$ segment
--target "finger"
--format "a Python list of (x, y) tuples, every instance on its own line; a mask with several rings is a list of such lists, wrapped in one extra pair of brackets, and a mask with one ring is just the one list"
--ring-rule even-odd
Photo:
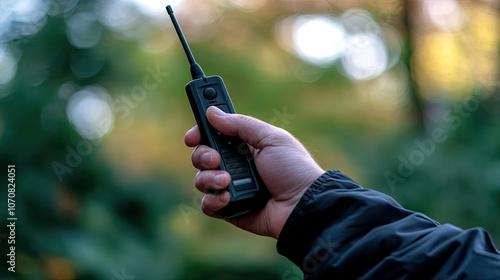
[(203, 170), (205, 171), (200, 171), (196, 174), (195, 179), (195, 185), (198, 190), (204, 193), (213, 194), (217, 194), (226, 188), (227, 188), (231, 181), (231, 178), (228, 172), (217, 170)]
[(225, 135), (234, 136), (238, 136), (245, 142), (258, 149), (261, 149), (270, 145), (279, 145), (290, 137), (288, 133), (279, 128), (249, 116), (237, 114), (227, 114), (215, 106), (212, 106), (207, 109), (207, 117), (212, 126)]
[(229, 192), (225, 191), (219, 194), (207, 194), (203, 197), (201, 205), (202, 212), (209, 216), (221, 218), (220, 214), (217, 214), (216, 211), (221, 209), (226, 206), (229, 202), (230, 200), (230, 196)]
[(186, 132), (184, 139), (185, 144), (189, 147), (194, 147), (198, 146), (201, 142), (201, 135), (198, 127), (197, 125), (195, 126)]
[(214, 169), (218, 168), (220, 164), (220, 157), (219, 153), (215, 150), (209, 147), (204, 145), (200, 145), (193, 151), (191, 159), (194, 167), (201, 170)]

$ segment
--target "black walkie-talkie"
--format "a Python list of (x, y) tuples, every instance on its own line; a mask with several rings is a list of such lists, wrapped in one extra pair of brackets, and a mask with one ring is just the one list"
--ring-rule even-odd
[(237, 137), (224, 135), (213, 128), (209, 123), (206, 117), (206, 110), (211, 106), (216, 106), (226, 113), (236, 113), (233, 106), (221, 76), (210, 76), (206, 77), (199, 64), (197, 64), (184, 37), (181, 29), (174, 15), (172, 8), (169, 4), (166, 9), (170, 16), (188, 59), (190, 66), (191, 75), (193, 80), (188, 83), (185, 88), (189, 101), (201, 134), (202, 144), (206, 145), (218, 151), (221, 157), (221, 162), (219, 168), (226, 171), (231, 175), (232, 181), (227, 189), (230, 194), (231, 199), (229, 204), (217, 212), (226, 218), (233, 217), (259, 210), (266, 204), (269, 198), (269, 194), (257, 171), (252, 154), (247, 144)]

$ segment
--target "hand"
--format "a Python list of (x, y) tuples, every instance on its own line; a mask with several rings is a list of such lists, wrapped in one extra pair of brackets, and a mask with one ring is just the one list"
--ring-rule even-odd
[[(288, 217), (307, 188), (324, 172), (313, 159), (301, 143), (285, 130), (248, 116), (237, 114), (227, 114), (213, 106), (208, 108), (206, 115), (208, 120), (214, 128), (224, 134), (231, 136), (238, 136), (249, 145), (254, 157), (257, 170), (268, 189), (271, 195), (267, 204), (260, 212), (227, 219), (226, 220), (238, 227), (256, 234), (273, 237), (277, 239)], [(195, 187), (205, 194), (202, 200), (201, 208), (206, 215), (217, 218), (223, 218), (215, 212), (228, 204), (230, 199), (228, 191), (221, 191), (228, 187), (231, 181), (231, 176), (226, 171), (216, 170), (220, 164), (220, 156), (217, 151), (207, 146), (200, 145), (201, 138), (199, 129), (196, 125), (185, 134), (185, 144), (190, 147), (197, 147), (192, 154), (193, 165), (200, 170), (195, 177)]]

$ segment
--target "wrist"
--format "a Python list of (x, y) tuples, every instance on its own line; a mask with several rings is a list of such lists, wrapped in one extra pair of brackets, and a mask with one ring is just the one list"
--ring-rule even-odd
[(290, 205), (283, 207), (281, 207), (280, 212), (275, 214), (274, 221), (271, 221), (272, 225), (270, 229), (270, 237), (271, 237), (277, 240), (279, 237), (283, 228), (296, 205), (296, 203), (294, 206)]
[(308, 187), (304, 188), (292, 198), (289, 200), (277, 203), (276, 208), (280, 210), (273, 212), (275, 213), (273, 218), (271, 221), (272, 227), (270, 231), (270, 236), (273, 238), (278, 239), (288, 219), (306, 191)]
[(274, 231), (271, 231), (271, 237), (278, 239), (282, 231), (290, 217), (299, 203), (303, 198), (304, 195), (309, 188), (311, 186), (320, 178), (326, 173), (323, 169), (318, 169), (318, 175), (313, 177), (313, 179), (305, 185), (306, 186), (300, 189), (302, 190), (293, 196), (293, 197), (286, 201), (280, 202), (284, 204), (276, 208), (280, 210), (273, 213), (276, 213), (274, 218), (275, 222)]

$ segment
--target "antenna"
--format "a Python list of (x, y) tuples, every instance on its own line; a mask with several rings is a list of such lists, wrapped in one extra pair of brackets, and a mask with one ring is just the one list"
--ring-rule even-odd
[(187, 57), (188, 60), (190, 64), (190, 70), (192, 78), (193, 79), (203, 78), (206, 76), (205, 75), (200, 65), (196, 62), (187, 42), (179, 25), (175, 17), (173, 10), (170, 5), (166, 5), (166, 9), (168, 13), (171, 18), (172, 22), (180, 40)]

